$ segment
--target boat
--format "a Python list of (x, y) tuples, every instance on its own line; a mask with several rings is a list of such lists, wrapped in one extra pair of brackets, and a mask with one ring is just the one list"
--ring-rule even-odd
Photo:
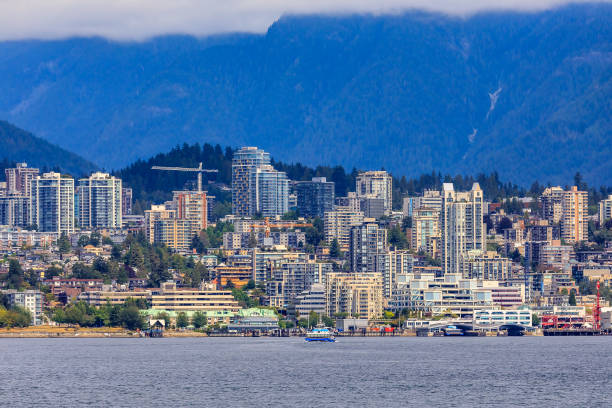
[(445, 336), (463, 336), (464, 334), (463, 330), (460, 329), (455, 326), (449, 325), (442, 329), (444, 333)]
[(305, 341), (310, 342), (335, 342), (335, 337), (333, 333), (328, 328), (322, 327), (318, 327), (314, 328), (306, 334)]

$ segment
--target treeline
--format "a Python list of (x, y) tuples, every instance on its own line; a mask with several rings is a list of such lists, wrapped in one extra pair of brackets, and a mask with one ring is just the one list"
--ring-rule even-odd
[[(167, 153), (161, 153), (145, 161), (140, 160), (114, 173), (133, 189), (136, 212), (140, 212), (152, 203), (160, 203), (171, 199), (172, 190), (195, 187), (196, 173), (186, 172), (152, 170), (152, 166), (196, 167), (200, 161), (205, 168), (218, 169), (219, 173), (204, 175), (205, 184), (207, 176), (213, 182), (231, 186), (231, 166), (233, 154), (237, 150), (230, 147), (213, 146), (209, 144), (197, 144), (191, 145), (185, 144), (177, 146)], [(431, 189), (440, 190), (443, 183), (454, 183), (456, 190), (470, 190), (474, 182), (478, 182), (484, 193), (486, 201), (501, 201), (510, 197), (538, 196), (547, 186), (536, 181), (527, 189), (516, 184), (500, 180), (498, 173), (471, 175), (451, 175), (433, 171), (416, 177), (393, 176), (393, 206), (397, 209), (401, 208), (401, 200), (403, 196), (421, 194), (424, 190)], [(278, 170), (286, 172), (290, 180), (301, 181), (310, 180), (314, 177), (324, 177), (334, 182), (337, 196), (345, 196), (350, 191), (354, 191), (356, 179), (360, 170), (353, 168), (349, 173), (341, 166), (318, 166), (314, 168), (298, 163), (287, 164), (273, 159), (272, 164)], [(573, 183), (588, 190), (594, 203), (612, 192), (611, 187), (589, 188), (578, 172)], [(232, 194), (217, 188), (214, 184), (207, 187), (210, 193), (216, 196), (217, 202), (224, 206), (222, 212), (228, 212)]]
[(92, 306), (82, 301), (72, 303), (68, 306), (64, 308), (56, 308), (52, 314), (52, 320), (58, 323), (72, 324), (84, 327), (123, 327), (131, 330), (142, 329), (146, 328), (146, 322), (140, 313), (140, 309), (147, 309), (148, 305), (146, 301), (142, 299), (127, 299), (125, 303), (121, 305), (112, 305), (108, 303), (99, 307)]
[(0, 293), (0, 327), (26, 327), (30, 325), (31, 321), (31, 313), (26, 309), (18, 306), (14, 306), (10, 305), (6, 296), (6, 295)]

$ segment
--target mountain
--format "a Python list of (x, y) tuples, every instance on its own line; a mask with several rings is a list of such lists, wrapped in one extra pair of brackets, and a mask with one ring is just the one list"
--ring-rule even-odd
[(17, 41), (0, 43), (0, 116), (7, 119), (108, 168), (120, 168), (138, 158), (145, 158), (181, 143), (205, 142), (230, 146), (258, 145), (285, 161), (299, 161), (308, 165), (336, 163), (349, 168), (384, 168), (398, 175), (410, 176), (435, 171), (470, 174), (497, 170), (501, 178), (526, 186), (535, 181), (566, 184), (578, 170), (591, 184), (612, 184), (612, 4), (581, 4), (535, 13), (498, 12), (483, 13), (464, 18), (415, 11), (399, 15), (285, 16), (273, 24), (264, 35), (228, 35), (201, 39), (185, 36), (167, 36), (136, 43), (114, 42), (98, 38), (77, 38), (53, 41)]
[(71, 152), (65, 150), (40, 138), (37, 137), (26, 131), (16, 127), (5, 121), (0, 121), (0, 161), (0, 166), (5, 167), (11, 165), (16, 162), (27, 162), (30, 167), (38, 167), (42, 169), (58, 169), (77, 177), (88, 174), (98, 169), (96, 165)]

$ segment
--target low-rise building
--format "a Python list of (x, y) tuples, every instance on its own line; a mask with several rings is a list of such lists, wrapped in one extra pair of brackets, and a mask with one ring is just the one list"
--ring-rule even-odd
[(221, 290), (217, 290), (214, 286), (208, 285), (204, 285), (201, 289), (197, 288), (177, 288), (175, 282), (164, 282), (158, 291), (153, 291), (151, 298), (151, 305), (153, 309), (159, 309), (175, 311), (185, 311), (189, 310), (194, 311), (200, 310), (219, 311), (228, 311), (236, 314), (240, 308), (233, 296), (231, 291)]
[(448, 314), (455, 315), (460, 318), (466, 318), (473, 319), (475, 311), (489, 309), (494, 305), (491, 288), (485, 288), (480, 285), (477, 279), (465, 279), (459, 274), (446, 274), (440, 278), (432, 274), (422, 274), (418, 276), (410, 274), (398, 278), (398, 284), (394, 290), (390, 306), (392, 310), (398, 310), (407, 309), (413, 311), (419, 311), (435, 315)]
[(487, 309), (476, 311), (475, 313), (473, 322), (476, 327), (484, 328), (488, 327), (506, 325), (517, 325), (531, 327), (532, 323), (532, 313), (529, 309), (511, 310)]
[(31, 322), (32, 325), (38, 325), (42, 324), (42, 308), (43, 304), (42, 293), (37, 290), (18, 291), (13, 289), (2, 291), (10, 307), (16, 306), (21, 307), (29, 311), (32, 319)]

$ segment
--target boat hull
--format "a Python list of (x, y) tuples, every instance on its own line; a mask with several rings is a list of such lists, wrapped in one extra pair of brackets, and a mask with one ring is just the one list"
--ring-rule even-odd
[(333, 338), (310, 338), (309, 337), (305, 338), (306, 343), (307, 342), (335, 342), (335, 339)]

